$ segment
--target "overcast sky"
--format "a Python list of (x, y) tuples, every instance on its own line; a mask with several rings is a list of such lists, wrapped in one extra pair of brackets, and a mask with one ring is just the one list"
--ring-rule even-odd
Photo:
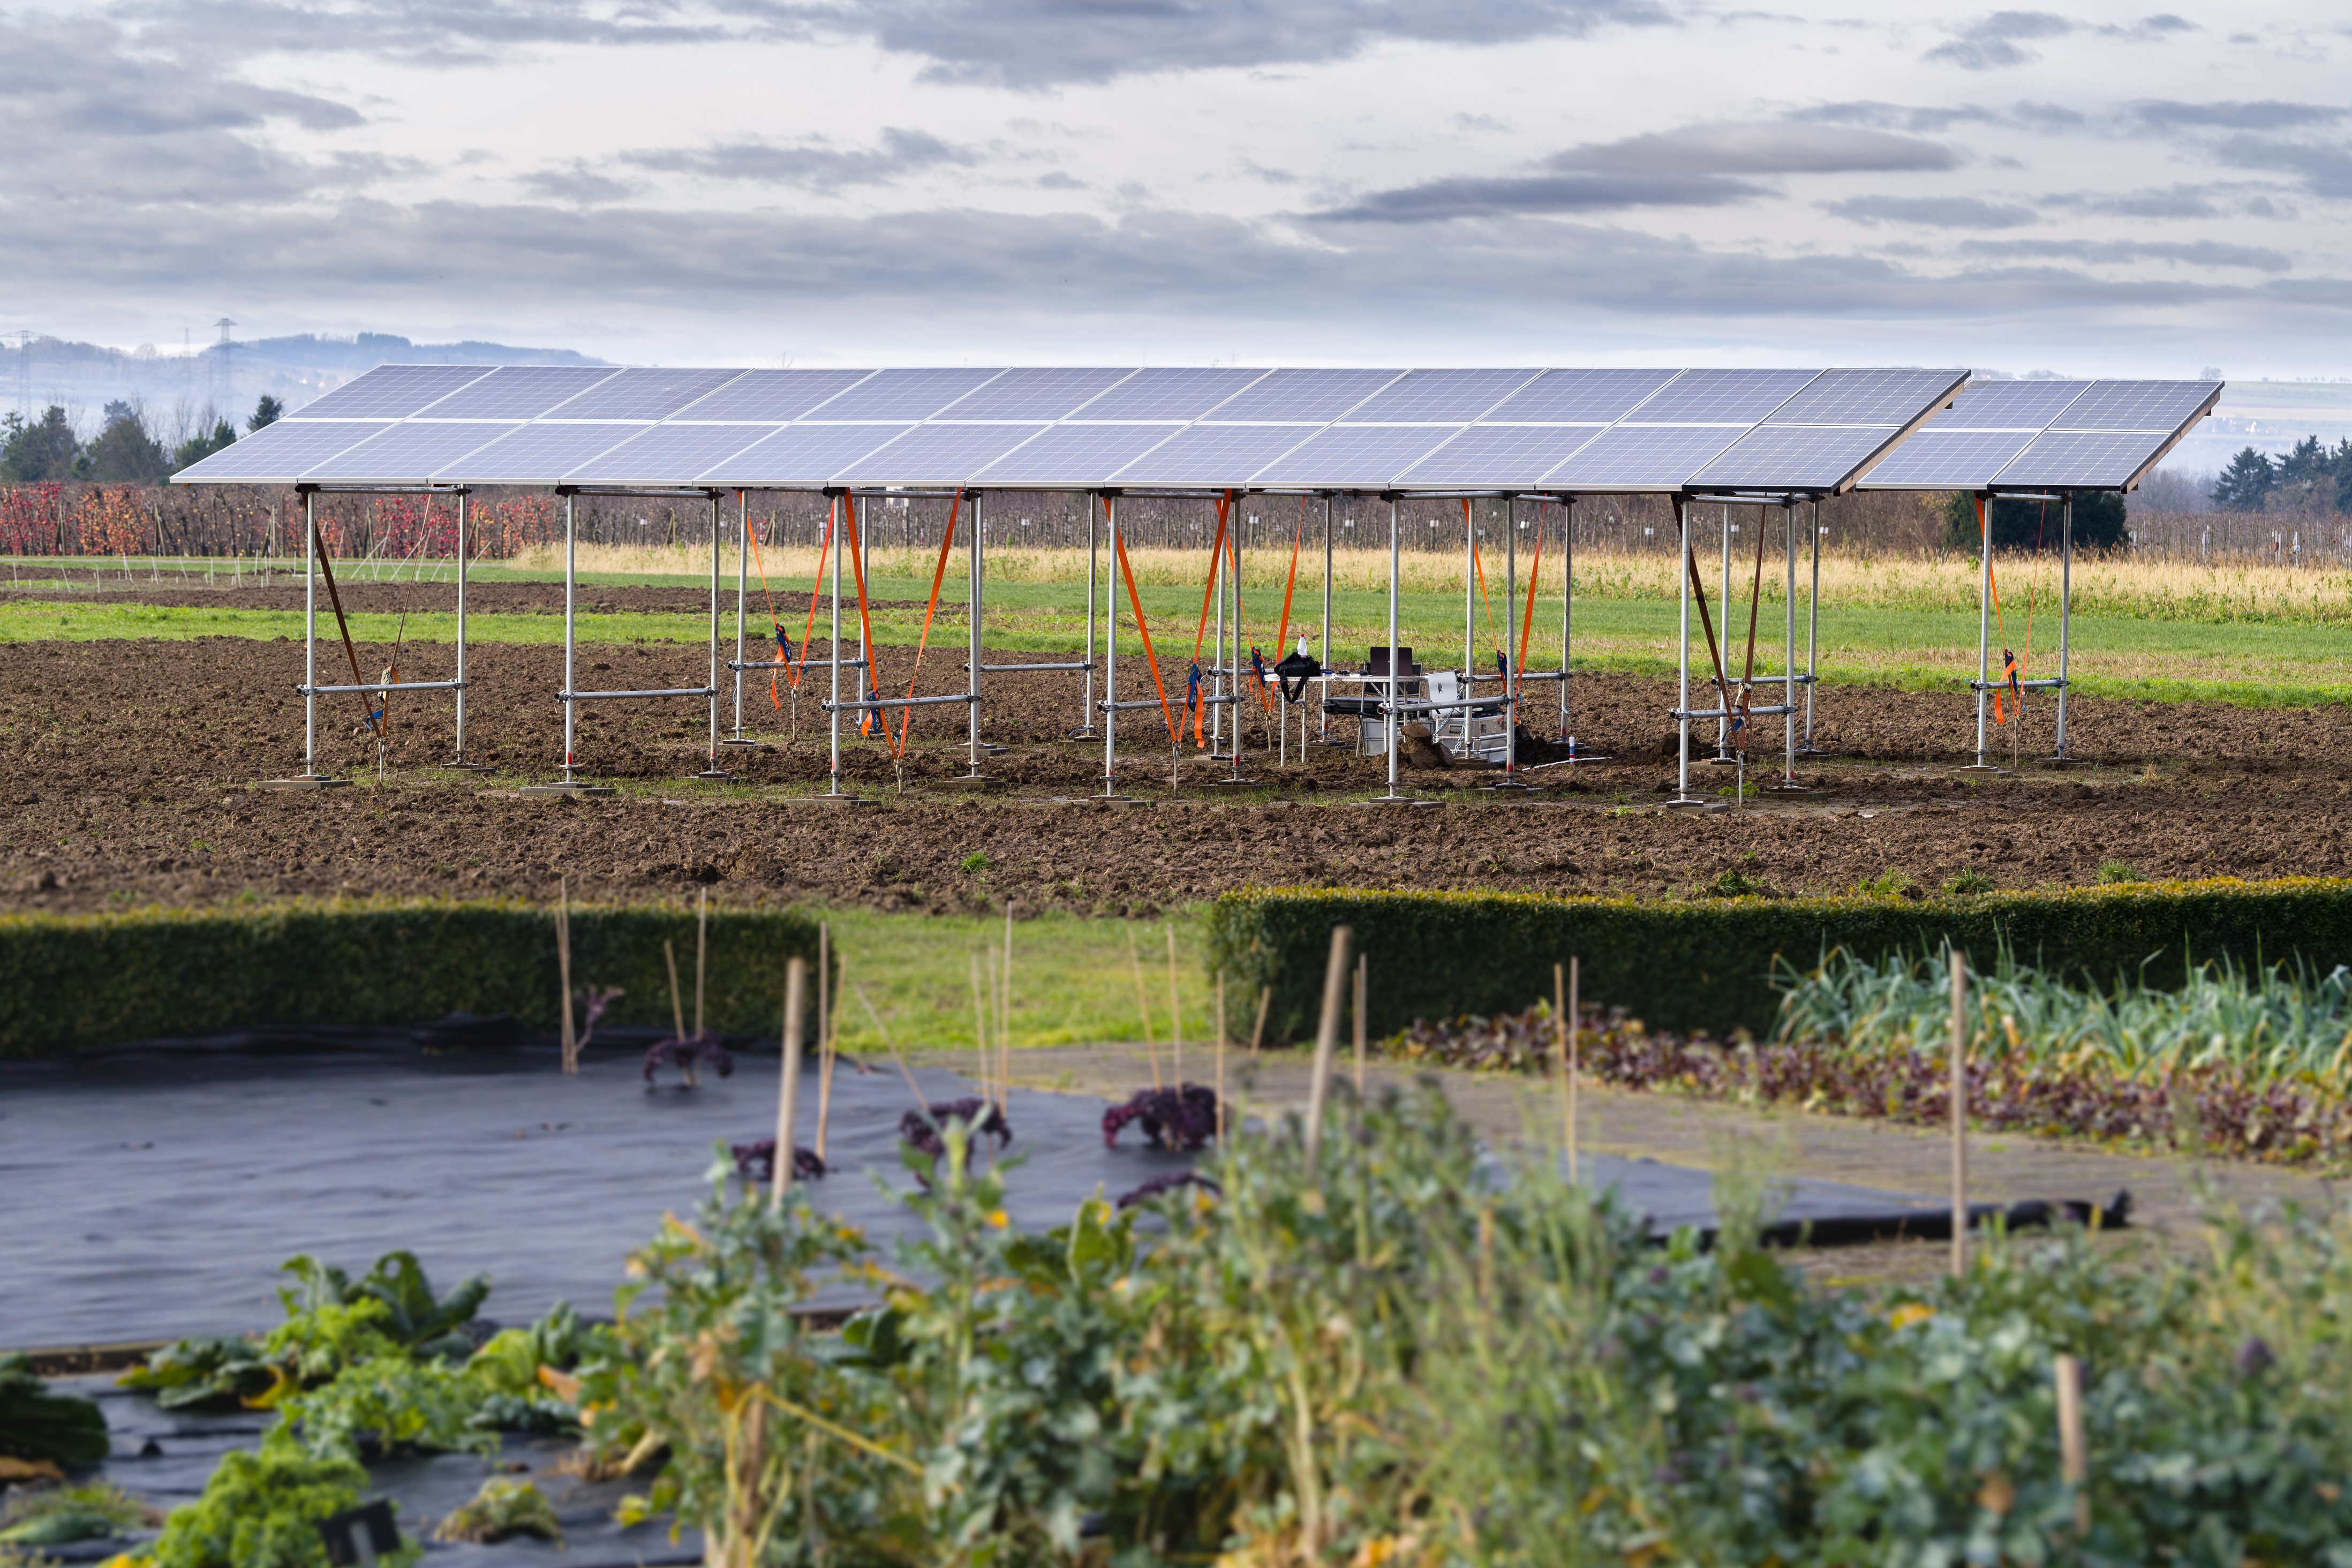
[(176, 349), (183, 326), (233, 316), (240, 337), (365, 330), (545, 343), (638, 363), (1192, 362), (1917, 363), (2084, 374), (2352, 375), (2352, 6), (2239, 0), (2168, 11), (2086, 3), (2053, 12), (1811, 0), (1755, 9), (1650, 0), (141, 0), (2, 9), (0, 328)]

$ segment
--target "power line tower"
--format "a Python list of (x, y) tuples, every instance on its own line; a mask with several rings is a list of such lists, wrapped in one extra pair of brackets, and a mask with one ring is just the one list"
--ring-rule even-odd
[(233, 355), (234, 345), (231, 331), (236, 323), (224, 316), (215, 323), (219, 331), (218, 353), (214, 365), (212, 382), (214, 401), (226, 412), (228, 405), (235, 401)]
[(21, 329), (14, 335), (17, 338), (16, 392), (16, 410), (21, 418), (27, 421), (31, 419), (32, 384), (30, 346), (35, 335), (29, 331)]

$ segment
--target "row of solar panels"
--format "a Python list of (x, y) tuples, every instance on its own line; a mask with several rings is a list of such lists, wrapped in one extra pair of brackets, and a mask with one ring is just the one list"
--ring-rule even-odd
[(2120, 488), (2134, 483), (2218, 398), (2218, 382), (1967, 382), (1961, 370), (1011, 368), (856, 371), (384, 365), (176, 476), (180, 482), (400, 486), (433, 483), (817, 489), (832, 486), (1612, 491), (1843, 490), (1867, 473), (1872, 488)]

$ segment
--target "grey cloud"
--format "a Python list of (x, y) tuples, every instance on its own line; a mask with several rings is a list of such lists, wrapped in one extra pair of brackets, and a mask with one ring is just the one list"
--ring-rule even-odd
[(2271, 132), (2336, 123), (2346, 118), (2347, 110), (2340, 107), (2275, 100), (2189, 102), (2174, 100), (2152, 100), (2137, 101), (2126, 107), (2135, 119), (2151, 127), (2165, 130), (2216, 129), (2257, 132)]
[(922, 132), (885, 126), (875, 149), (834, 148), (824, 138), (785, 146), (760, 141), (742, 141), (698, 149), (636, 150), (622, 154), (624, 162), (649, 170), (761, 184), (791, 185), (820, 190), (887, 184), (921, 170), (943, 165), (971, 166), (980, 161), (979, 153)]
[(594, 5), (588, 0), (130, 0), (117, 14), (138, 21), (143, 41), (189, 56), (247, 57), (266, 52), (356, 52), (395, 60), (429, 62), (437, 66), (489, 64), (519, 48), (554, 44), (622, 46), (717, 41), (749, 31), (788, 31), (781, 16), (748, 16), (724, 4), (718, 12), (680, 0), (635, 0), (621, 5)]
[(1938, 133), (1958, 123), (2000, 123), (2000, 116), (1988, 110), (1974, 106), (1938, 108), (1906, 106), (1874, 100), (1853, 100), (1822, 105), (1793, 113), (1790, 118), (1801, 121), (1853, 124)]
[(1883, 221), (1941, 227), (1975, 229), (2020, 227), (2036, 223), (2037, 216), (2031, 208), (1990, 203), (1969, 197), (1908, 197), (1886, 195), (1867, 195), (1824, 204), (1823, 210), (1858, 223), (1871, 226)]
[(575, 161), (572, 164), (549, 166), (524, 175), (520, 183), (530, 194), (551, 200), (583, 205), (599, 205), (625, 200), (641, 194), (645, 187), (640, 183), (617, 180), (591, 169), (584, 162)]
[(2234, 167), (2297, 175), (2305, 189), (2316, 195), (2332, 198), (2352, 197), (2352, 149), (2342, 144), (2299, 142), (2243, 134), (2224, 139), (2213, 146), (2214, 154), (2223, 163)]
[(1990, 70), (2026, 65), (2041, 58), (2021, 41), (2062, 36), (2074, 30), (2074, 23), (2050, 13), (2001, 10), (1970, 24), (1948, 42), (1927, 52), (1927, 59), (1945, 61), (1970, 70)]
[(2198, 25), (2176, 14), (2161, 13), (2147, 16), (2128, 25), (2109, 25), (2099, 28), (2100, 35), (2141, 42), (2160, 41), (2184, 34), (2203, 31)]
[(1671, 174), (1755, 174), (1944, 170), (1958, 166), (1957, 154), (1940, 143), (1870, 130), (1771, 121), (1705, 124), (1575, 147), (1546, 158), (1545, 164), (1555, 169)]
[(2291, 269), (2290, 258), (2277, 250), (2206, 241), (2185, 242), (2062, 240), (1970, 240), (1961, 242), (1962, 253), (2003, 258), (2068, 259), (2089, 263), (2117, 263), (2142, 260), (2159, 260), (2206, 268), (2240, 268), (2275, 273)]
[(2216, 186), (2177, 184), (2170, 187), (2124, 193), (2087, 192), (2063, 193), (2042, 198), (2046, 205), (2088, 213), (2159, 219), (2213, 217), (2222, 216), (2223, 208), (2211, 198)]
[(1423, 223), (1459, 218), (1618, 211), (1639, 207), (1723, 205), (1769, 194), (1766, 188), (1743, 181), (1708, 174), (1625, 174), (1570, 173), (1511, 178), (1453, 178), (1371, 193), (1347, 205), (1315, 213), (1313, 217), (1338, 222)]

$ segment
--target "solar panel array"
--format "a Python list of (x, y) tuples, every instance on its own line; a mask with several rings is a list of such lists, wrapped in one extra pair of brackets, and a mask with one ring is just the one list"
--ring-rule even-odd
[[(181, 482), (346, 485), (519, 484), (815, 489), (828, 486), (1218, 489), (1650, 491), (1837, 490), (1847, 487), (1952, 398), (1967, 376), (1958, 370), (1780, 369), (919, 368), (865, 371), (383, 366), (177, 476)], [(2154, 389), (2099, 405), (2107, 420), (2148, 418), (2171, 405)]]
[(2129, 489), (2137, 483), (2217, 402), (2223, 384), (2217, 381), (2031, 380), (1973, 382), (1947, 412), (1933, 418), (1868, 475), (1864, 487), (1875, 489)]

